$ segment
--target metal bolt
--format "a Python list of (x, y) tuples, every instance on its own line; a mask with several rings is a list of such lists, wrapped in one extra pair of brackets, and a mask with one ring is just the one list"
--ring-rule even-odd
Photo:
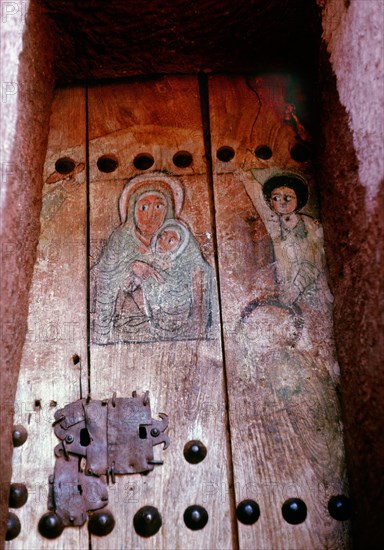
[(41, 535), (46, 538), (53, 539), (59, 537), (63, 531), (64, 527), (63, 522), (57, 514), (53, 512), (48, 512), (41, 517), (38, 525), (38, 529)]
[(22, 446), (25, 442), (28, 436), (28, 433), (25, 427), (21, 425), (15, 425), (13, 429), (12, 436), (13, 442), (13, 446), (16, 447)]
[(145, 391), (145, 393), (143, 397), (143, 405), (146, 406), (148, 405), (150, 400), (149, 397), (149, 391), (147, 391), (149, 390)]
[(28, 491), (26, 485), (21, 483), (12, 483), (10, 488), (9, 503), (10, 508), (19, 508), (23, 506), (27, 502), (28, 496)]
[(239, 521), (246, 525), (250, 525), (256, 522), (259, 518), (260, 514), (260, 510), (258, 505), (255, 501), (251, 500), (244, 500), (240, 502), (236, 509), (236, 514)]
[(328, 510), (331, 516), (335, 519), (339, 521), (345, 521), (351, 518), (351, 502), (349, 498), (344, 495), (337, 495), (331, 497), (328, 504)]
[(15, 514), (11, 512), (8, 513), (7, 522), (7, 527), (5, 539), (6, 541), (10, 541), (16, 538), (19, 534), (21, 530), (21, 526), (20, 521), (16, 514)]
[(196, 464), (204, 460), (207, 454), (207, 449), (204, 444), (200, 441), (196, 440), (192, 440), (187, 443), (184, 447), (183, 453), (185, 458), (188, 462), (192, 464)]
[(133, 522), (136, 533), (141, 536), (146, 538), (150, 537), (154, 535), (158, 532), (162, 525), (162, 518), (157, 508), (150, 506), (145, 506), (137, 511), (133, 519)]
[(151, 436), (154, 437), (158, 437), (160, 434), (160, 430), (157, 428), (152, 428), (152, 430), (150, 432)]
[(69, 444), (73, 442), (74, 440), (74, 436), (71, 434), (67, 434), (65, 438), (65, 441)]
[(187, 527), (192, 530), (199, 530), (205, 527), (208, 521), (208, 514), (205, 508), (201, 506), (197, 505), (192, 505), (185, 510), (184, 515), (184, 521)]
[(105, 536), (109, 534), (114, 528), (115, 524), (115, 520), (112, 513), (108, 510), (103, 509), (96, 512), (90, 517), (88, 524), (88, 529), (91, 534), (98, 536)]
[(291, 498), (284, 502), (282, 509), (282, 514), (284, 519), (289, 523), (293, 525), (299, 524), (305, 521), (307, 514), (307, 508), (305, 503), (301, 499), (297, 498)]

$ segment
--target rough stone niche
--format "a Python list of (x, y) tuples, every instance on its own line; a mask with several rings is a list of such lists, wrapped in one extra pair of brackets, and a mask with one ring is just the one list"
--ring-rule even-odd
[(1, 42), (2, 66), (2, 128), (1, 247), (2, 259), (1, 288), (2, 349), (1, 358), (1, 445), (2, 497), (0, 535), (2, 541), (12, 454), (11, 433), (13, 404), (28, 312), (28, 296), (39, 230), (42, 176), (52, 95), (55, 84), (160, 73), (205, 72), (253, 72), (283, 68), (300, 72), (318, 87), (318, 178), (331, 286), (335, 297), (335, 335), (341, 369), (344, 424), (351, 491), (355, 506), (354, 539), (355, 547), (376, 548), (384, 541), (383, 521), (384, 406), (383, 233), (383, 142), (382, 127), (383, 103), (383, 30), (384, 7), (381, 0), (317, 0), (244, 0), (240, 2), (198, 0), (192, 4), (184, 0), (133, 3), (114, 0), (106, 4), (100, 0), (80, 3), (31, 0), (26, 2), (2, 2)]

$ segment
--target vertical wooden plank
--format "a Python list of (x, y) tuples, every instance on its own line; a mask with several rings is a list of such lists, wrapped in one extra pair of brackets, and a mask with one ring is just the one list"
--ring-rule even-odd
[[(216, 220), (220, 274), (220, 284), (228, 380), (236, 503), (252, 498), (260, 506), (260, 519), (252, 525), (239, 524), (239, 543), (241, 548), (341, 548), (348, 545), (348, 526), (330, 517), (327, 508), (329, 498), (346, 492), (342, 438), (337, 395), (338, 373), (332, 337), (332, 299), (326, 280), (321, 225), (318, 218), (314, 180), (307, 152), (310, 138), (302, 119), (305, 114), (301, 90), (294, 80), (284, 76), (231, 77), (210, 77), (210, 103)], [(283, 520), (282, 504), (290, 498), (300, 498), (307, 506), (306, 520), (294, 525)], [(285, 176), (283, 181), (270, 179)]]
[[(41, 549), (88, 548), (88, 534), (86, 528), (68, 528), (55, 541), (44, 538), (38, 533), (38, 523), (41, 516), (47, 512), (48, 478), (53, 472), (55, 459), (54, 448), (59, 442), (53, 432), (54, 411), (79, 398), (81, 390), (87, 392), (87, 286), (86, 263), (86, 162), (85, 89), (79, 88), (57, 90), (53, 104), (47, 153), (44, 169), (43, 201), (41, 215), (41, 231), (30, 297), (30, 306), (28, 320), (28, 331), (24, 347), (16, 397), (14, 423), (23, 425), (28, 430), (28, 437), (23, 446), (15, 448), (13, 459), (13, 482), (26, 484), (29, 493), (28, 502), (21, 508), (14, 511), (21, 521), (21, 533), (17, 538), (5, 544), (8, 549)], [(55, 164), (60, 158), (61, 162), (55, 169)]]
[[(169, 415), (170, 448), (163, 453), (160, 447), (155, 447), (155, 457), (165, 462), (147, 475), (117, 476), (117, 483), (109, 485), (109, 506), (116, 520), (115, 530), (105, 538), (92, 537), (92, 548), (229, 548), (235, 545), (231, 524), (230, 505), (229, 464), (223, 371), (212, 239), (212, 230), (197, 79), (191, 78), (165, 78), (157, 80), (97, 87), (89, 90), (91, 264), (91, 302), (93, 306), (91, 356), (92, 398), (110, 398), (115, 390), (120, 398), (149, 390), (153, 417), (162, 412)], [(157, 534), (149, 538), (138, 537), (133, 527), (133, 515), (144, 505), (156, 506), (162, 516), (163, 525)], [(210, 515), (207, 525), (201, 530), (189, 530), (183, 522), (184, 511), (191, 505), (202, 505)], [(200, 440), (207, 448), (207, 457), (198, 464), (188, 464), (183, 455), (184, 445), (191, 440)], [(114, 172), (101, 172), (96, 163), (107, 155), (119, 163)], [(150, 155), (155, 163), (147, 170), (135, 167), (134, 161), (138, 154)], [(191, 153), (193, 161), (189, 166), (177, 167), (173, 156), (180, 151)], [(144, 211), (157, 201), (163, 211), (152, 224)], [(163, 241), (172, 231), (177, 242)]]

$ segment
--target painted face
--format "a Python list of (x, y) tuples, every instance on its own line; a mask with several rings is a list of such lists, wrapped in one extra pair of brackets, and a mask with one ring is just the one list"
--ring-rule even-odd
[(296, 211), (297, 205), (297, 199), (296, 194), (294, 190), (288, 187), (282, 186), (284, 187), (279, 187), (273, 190), (271, 194), (271, 204), (274, 210), (279, 214), (290, 214)]
[(177, 231), (172, 229), (166, 229), (157, 237), (156, 251), (161, 254), (165, 254), (165, 253), (174, 251), (179, 245), (181, 237)]
[(165, 219), (167, 208), (166, 199), (156, 194), (148, 194), (138, 199), (136, 203), (135, 208), (135, 220), (137, 228), (143, 235), (151, 237), (156, 233), (163, 223)]

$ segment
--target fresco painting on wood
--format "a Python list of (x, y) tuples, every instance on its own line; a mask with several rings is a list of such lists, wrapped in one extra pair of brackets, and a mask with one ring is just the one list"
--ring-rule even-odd
[[(304, 325), (303, 338), (307, 350), (316, 348), (320, 355), (325, 356), (331, 362), (330, 369), (333, 375), (334, 365), (334, 355), (332, 331), (332, 308), (333, 298), (327, 283), (325, 258), (323, 242), (323, 232), (321, 224), (308, 206), (309, 188), (305, 175), (297, 171), (271, 168), (273, 169), (252, 169), (249, 177), (240, 176), (247, 192), (272, 241), (274, 262), (273, 266), (274, 286), (267, 291), (277, 298), (284, 305), (290, 306), (294, 304), (299, 305), (303, 312)], [(320, 324), (321, 331), (317, 330)]]
[(177, 178), (161, 172), (153, 172), (149, 175), (135, 176), (127, 182), (119, 198), (119, 211), (121, 223), (111, 234), (92, 270), (92, 278), (94, 283), (93, 302), (93, 342), (100, 345), (122, 342), (151, 342), (161, 340), (189, 340), (210, 338), (216, 308), (213, 303), (212, 282), (212, 268), (206, 261), (193, 234), (181, 217), (184, 199), (184, 188)]
[(248, 175), (237, 173), (268, 232), (273, 247), (274, 261), (271, 266), (273, 273), (273, 285), (266, 288), (244, 306), (237, 329), (235, 330), (238, 349), (242, 349), (247, 382), (251, 382), (258, 408), (256, 415), (264, 430), (273, 430), (274, 436), (268, 439), (277, 456), (284, 438), (292, 431), (289, 446), (296, 456), (306, 457), (317, 485), (337, 493), (342, 490), (345, 482), (342, 430), (340, 419), (340, 408), (336, 388), (338, 382), (332, 333), (332, 296), (327, 283), (321, 222), (308, 212), (303, 211), (308, 202), (309, 191), (305, 176), (298, 171), (273, 169), (252, 169)]
[[(278, 547), (284, 540), (287, 547), (346, 547), (348, 526), (330, 519), (327, 507), (332, 496), (347, 493), (342, 431), (338, 393), (339, 374), (333, 338), (332, 315), (333, 297), (328, 287), (322, 228), (319, 218), (315, 179), (310, 158), (311, 138), (304, 122), (305, 96), (293, 78), (282, 75), (266, 75), (255, 77), (239, 77), (211, 76), (210, 81), (210, 108), (213, 151), (218, 153), (214, 163), (214, 191), (220, 279), (220, 289), (229, 395), (229, 408), (236, 493), (236, 500), (255, 499), (262, 510), (268, 509), (268, 525), (260, 523), (252, 529), (239, 525), (240, 547), (259, 547), (261, 539), (267, 547)], [(301, 518), (294, 534), (281, 517), (282, 504), (286, 498), (299, 498), (306, 504), (306, 517)], [(220, 159), (220, 151), (224, 146), (233, 148), (231, 160)], [(241, 490), (250, 485), (252, 490)]]

